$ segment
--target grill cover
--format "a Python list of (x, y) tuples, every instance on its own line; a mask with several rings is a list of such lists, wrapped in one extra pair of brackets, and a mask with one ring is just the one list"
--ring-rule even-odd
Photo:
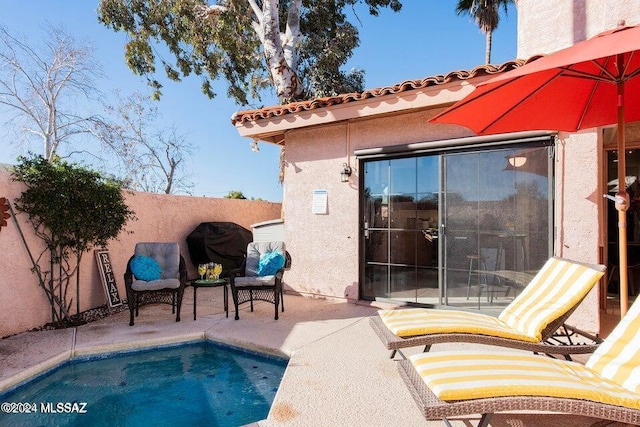
[(191, 263), (196, 267), (203, 263), (214, 262), (222, 265), (223, 269), (221, 276), (228, 276), (230, 271), (240, 267), (246, 253), (248, 243), (253, 241), (252, 232), (239, 225), (232, 222), (203, 222), (198, 225), (186, 238), (190, 254)]

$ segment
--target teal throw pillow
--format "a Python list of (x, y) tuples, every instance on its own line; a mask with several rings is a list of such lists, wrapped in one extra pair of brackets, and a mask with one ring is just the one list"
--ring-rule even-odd
[(161, 268), (157, 261), (150, 257), (140, 255), (136, 255), (130, 262), (131, 271), (137, 279), (147, 281), (156, 280), (161, 278)]
[(275, 275), (277, 271), (284, 267), (285, 263), (285, 259), (281, 253), (277, 252), (267, 252), (260, 258), (258, 266), (258, 276), (264, 276)]

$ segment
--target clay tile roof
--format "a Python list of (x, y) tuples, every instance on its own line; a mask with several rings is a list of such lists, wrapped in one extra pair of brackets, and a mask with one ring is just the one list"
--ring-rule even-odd
[(395, 85), (377, 88), (354, 93), (343, 94), (335, 96), (318, 98), (311, 100), (295, 102), (284, 105), (278, 105), (249, 110), (235, 112), (231, 119), (232, 124), (236, 124), (270, 118), (342, 104), (364, 100), (372, 98), (440, 85), (456, 80), (466, 80), (476, 77), (503, 73), (519, 67), (541, 57), (535, 56), (525, 60), (513, 60), (497, 65), (490, 64), (477, 66), (471, 70), (456, 70), (444, 75), (437, 75), (415, 80), (408, 80)]

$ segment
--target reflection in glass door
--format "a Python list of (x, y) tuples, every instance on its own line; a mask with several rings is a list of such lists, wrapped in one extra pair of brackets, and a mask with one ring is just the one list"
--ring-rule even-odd
[(543, 146), (530, 148), (501, 148), (468, 152), (449, 152), (405, 158), (364, 161), (362, 238), (363, 252), (361, 295), (363, 299), (389, 299), (408, 302), (452, 305), (477, 309), (498, 308), (509, 303), (553, 252), (551, 244), (552, 204), (552, 148)]
[(444, 303), (478, 308), (505, 305), (519, 292), (552, 253), (550, 233), (551, 216), (550, 183), (551, 163), (550, 148), (539, 147), (527, 149), (502, 149), (444, 155), (443, 191), (444, 197), (443, 223), (445, 227), (444, 249), (446, 262), (443, 287)]

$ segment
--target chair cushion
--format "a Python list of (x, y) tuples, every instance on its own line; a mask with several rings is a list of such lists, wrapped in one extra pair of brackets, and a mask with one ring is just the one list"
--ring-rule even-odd
[(252, 242), (248, 244), (247, 249), (246, 261), (245, 276), (258, 276), (259, 263), (261, 256), (269, 252), (278, 252), (284, 256), (285, 252), (285, 246), (283, 241), (273, 241), (271, 242)]
[(134, 255), (141, 255), (153, 258), (160, 266), (162, 279), (169, 278), (179, 278), (180, 262), (180, 249), (178, 243), (174, 242), (140, 242), (135, 245)]
[(130, 263), (130, 267), (133, 274), (136, 278), (140, 280), (149, 281), (156, 280), (161, 278), (161, 270), (160, 266), (156, 260), (150, 257), (141, 255), (137, 255), (133, 257)]
[(132, 289), (136, 291), (152, 291), (164, 289), (177, 289), (180, 287), (180, 283), (179, 279), (174, 279), (170, 278), (168, 279), (162, 279), (149, 281), (139, 280), (134, 280), (131, 286)]
[(285, 259), (283, 255), (277, 252), (273, 251), (274, 252), (268, 252), (261, 256), (259, 261), (258, 268), (257, 272), (260, 277), (272, 275), (276, 275), (277, 271), (284, 267)]
[(270, 275), (268, 276), (242, 276), (234, 278), (234, 285), (236, 288), (240, 288), (244, 286), (254, 286), (258, 285), (263, 286), (275, 286), (275, 275)]
[(579, 363), (520, 352), (500, 352), (487, 350), (483, 351), (448, 351), (413, 354), (409, 359), (428, 387), (439, 399), (448, 401), (515, 396), (543, 396), (581, 399), (638, 409), (640, 409), (640, 396), (614, 382), (600, 376), (592, 370)]

